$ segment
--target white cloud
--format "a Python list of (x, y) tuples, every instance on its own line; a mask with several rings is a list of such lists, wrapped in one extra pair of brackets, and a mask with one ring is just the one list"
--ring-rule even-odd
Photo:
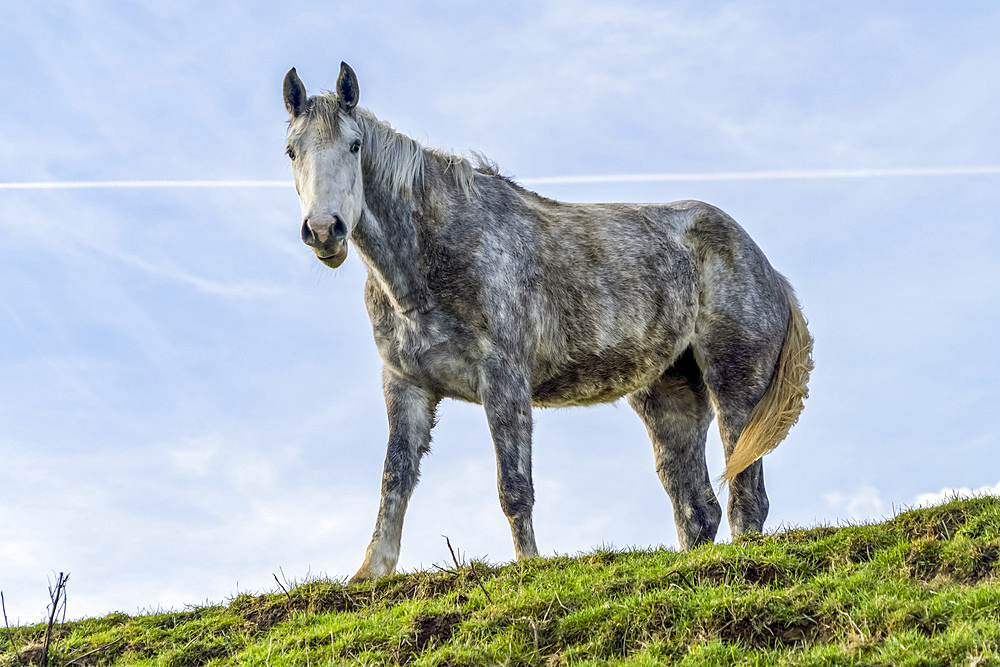
[(940, 504), (947, 501), (960, 498), (969, 498), (985, 496), (996, 496), (1000, 495), (1000, 480), (996, 484), (980, 487), (974, 490), (966, 487), (943, 488), (937, 492), (922, 493), (915, 498), (913, 502), (913, 507), (928, 507)]
[(216, 458), (219, 447), (218, 439), (213, 437), (204, 437), (200, 438), (192, 438), (179, 446), (167, 447), (164, 453), (171, 468), (178, 472), (188, 475), (202, 477), (206, 475)]
[[(879, 520), (886, 517), (886, 503), (883, 499), (881, 491), (873, 486), (865, 486), (851, 493), (833, 492), (824, 495), (824, 499), (839, 514), (839, 518), (855, 521)], [(895, 506), (895, 512), (901, 509), (930, 507), (956, 499), (989, 496), (1000, 496), (1000, 480), (996, 484), (983, 486), (975, 489), (967, 487), (945, 487), (936, 492), (919, 493), (909, 505)]]
[(839, 513), (846, 512), (846, 516), (837, 517), (854, 521), (865, 521), (884, 517), (885, 504), (878, 489), (872, 486), (865, 486), (851, 493), (832, 492), (824, 495), (825, 501)]

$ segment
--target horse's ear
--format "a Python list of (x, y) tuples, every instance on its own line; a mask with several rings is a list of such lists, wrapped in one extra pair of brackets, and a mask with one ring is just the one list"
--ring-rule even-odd
[(284, 102), (287, 110), (294, 119), (304, 111), (307, 99), (306, 89), (297, 74), (294, 67), (288, 71), (284, 80), (283, 89)]
[(359, 90), (357, 78), (352, 68), (344, 62), (342, 62), (336, 85), (339, 105), (345, 112), (350, 113), (357, 106), (359, 95)]

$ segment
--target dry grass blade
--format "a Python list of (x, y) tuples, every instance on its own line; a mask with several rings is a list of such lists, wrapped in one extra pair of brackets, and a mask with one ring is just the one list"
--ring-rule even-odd
[(123, 638), (119, 638), (115, 640), (102, 645), (77, 657), (72, 659), (64, 664), (63, 667), (68, 667), (94, 654), (108, 649), (125, 640)]
[(539, 650), (539, 632), (538, 625), (534, 618), (530, 617), (521, 617), (515, 620), (525, 621), (532, 627), (533, 633), (534, 653), (537, 654)]
[(693, 591), (697, 590), (688, 577), (684, 573), (676, 569), (669, 572), (665, 575), (663, 575), (662, 579), (666, 579), (673, 576), (677, 576), (687, 587), (689, 589)]

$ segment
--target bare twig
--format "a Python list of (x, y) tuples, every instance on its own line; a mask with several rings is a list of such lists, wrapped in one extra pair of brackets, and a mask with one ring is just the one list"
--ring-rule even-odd
[(52, 632), (59, 607), (61, 597), (64, 611), (63, 616), (65, 619), (65, 608), (66, 604), (65, 595), (65, 587), (69, 577), (60, 571), (54, 590), (50, 585), (49, 591), (51, 602), (51, 610), (44, 638), (42, 652), (42, 664), (48, 665), (48, 654)]
[(276, 574), (271, 573), (279, 587), (286, 595), (291, 602), (291, 597), (289, 592), (281, 582), (278, 578)]
[(476, 570), (474, 562), (470, 562), (471, 570), (474, 577), (480, 588), (484, 593), (489, 604), (493, 604), (492, 598), (486, 589), (481, 578)]
[[(480, 576), (475, 567), (475, 563), (470, 561), (471, 572), (476, 582), (484, 594), (489, 604), (493, 604), (492, 598), (486, 589)], [(452, 547), (450, 540), (446, 535), (445, 540), (454, 562), (456, 570), (461, 570), (463, 567), (458, 558), (455, 551)]]
[(0, 594), (0, 608), (2, 608), (7, 637), (7, 638), (16, 657), (17, 651), (15, 646), (12, 632), (9, 625), (6, 613), (4, 600), (2, 591)]
[(64, 664), (63, 667), (68, 667), (95, 653), (103, 651), (119, 643), (125, 639), (123, 638), (118, 638), (118, 639), (100, 646), (73, 659)]
[(66, 621), (67, 607), (67, 596), (65, 588), (65, 580), (64, 585), (62, 607), (62, 617), (60, 623), (64, 625)]
[(455, 563), (456, 570), (460, 570), (462, 567), (456, 554), (450, 542), (450, 539), (446, 536), (444, 536), (449, 550), (453, 559), (454, 565)]

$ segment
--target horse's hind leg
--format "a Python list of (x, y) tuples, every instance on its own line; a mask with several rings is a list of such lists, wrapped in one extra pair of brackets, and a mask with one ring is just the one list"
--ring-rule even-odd
[(644, 421), (652, 440), (657, 473), (672, 503), (681, 548), (686, 549), (714, 540), (721, 517), (721, 509), (713, 491), (705, 458), (706, 436), (713, 414), (707, 391), (692, 352), (689, 348), (673, 366), (651, 385), (628, 396), (629, 403)]
[[(776, 315), (772, 321), (760, 320), (752, 331), (748, 326), (739, 332), (725, 326), (719, 326), (695, 344), (705, 381), (711, 392), (718, 415), (719, 427), (727, 463), (754, 409), (766, 393), (771, 381), (784, 338), (786, 322)], [(749, 531), (760, 532), (768, 513), (769, 505), (764, 484), (762, 460), (757, 459), (730, 481), (727, 512), (732, 536), (737, 536)]]

